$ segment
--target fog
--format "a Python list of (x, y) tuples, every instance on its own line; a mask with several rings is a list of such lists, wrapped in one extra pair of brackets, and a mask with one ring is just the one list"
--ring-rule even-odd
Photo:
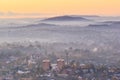
[[(0, 46), (1, 52), (9, 53), (9, 52), (13, 53), (19, 51), (22, 53), (26, 54), (31, 53), (40, 53), (44, 55), (45, 57), (45, 51), (47, 51), (47, 54), (52, 54), (52, 52), (57, 53), (55, 54), (64, 56), (65, 52), (63, 52), (67, 49), (68, 50), (71, 46), (73, 49), (73, 53), (71, 53), (71, 55), (75, 53), (80, 56), (80, 55), (84, 56), (84, 59), (88, 59), (86, 58), (92, 59), (96, 59), (100, 58), (101, 62), (105, 62), (101, 60), (103, 59), (104, 61), (105, 59), (107, 64), (108, 60), (115, 61), (119, 61), (120, 49), (119, 51), (120, 43), (120, 35), (119, 37), (120, 31), (120, 17), (103, 17), (97, 16), (99, 17), (85, 17), (85, 16), (83, 17), (90, 20), (88, 21), (43, 21), (41, 19), (0, 19), (0, 42), (1, 48)], [(40, 45), (46, 46), (48, 46), (44, 48), (42, 47), (38, 49), (36, 42)], [(29, 50), (29, 46), (32, 45), (32, 46)], [(10, 47), (14, 45), (15, 47)], [(21, 48), (21, 46), (24, 46), (24, 47)], [(110, 24), (108, 23), (110, 20)], [(27, 48), (25, 46), (28, 45)], [(7, 43), (7, 46), (3, 46), (6, 45)], [(74, 51), (79, 50), (76, 52)], [(17, 49), (15, 48), (18, 47)], [(117, 20), (117, 24), (116, 22)]]

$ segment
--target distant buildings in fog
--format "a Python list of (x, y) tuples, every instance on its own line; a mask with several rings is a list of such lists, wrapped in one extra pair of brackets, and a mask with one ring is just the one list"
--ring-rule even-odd
[(53, 68), (53, 69), (57, 68), (56, 69), (60, 70), (65, 66), (65, 62), (64, 59), (57, 59), (56, 64), (52, 65), (50, 61), (51, 60), (46, 59), (42, 61), (42, 69), (45, 71), (47, 71)]

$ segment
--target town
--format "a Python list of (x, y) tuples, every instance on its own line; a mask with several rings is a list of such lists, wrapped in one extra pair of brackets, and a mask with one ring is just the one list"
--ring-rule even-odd
[(79, 61), (73, 60), (69, 60), (69, 56), (70, 55), (66, 54), (66, 59), (59, 57), (61, 58), (58, 58), (52, 62), (51, 61), (49, 58), (45, 58), (41, 60), (39, 56), (40, 55), (34, 55), (34, 54), (32, 55), (18, 58), (11, 56), (13, 57), (10, 57), (9, 61), (5, 62), (1, 62), (0, 65), (0, 80), (120, 80), (120, 67), (113, 66), (109, 66), (102, 64), (98, 65), (90, 63), (84, 64)]
[(103, 52), (99, 50), (100, 52), (97, 51), (97, 48), (93, 48), (93, 50), (87, 49), (85, 50), (79, 47), (80, 44), (75, 44), (75, 47), (73, 43), (72, 42), (72, 47), (69, 42), (69, 45), (60, 43), (45, 44), (41, 44), (37, 42), (33, 43), (29, 42), (25, 43), (16, 43), (8, 44), (10, 43), (5, 43), (0, 46), (0, 80), (120, 80), (120, 71), (119, 60), (119, 56), (113, 56), (112, 52), (108, 55)]

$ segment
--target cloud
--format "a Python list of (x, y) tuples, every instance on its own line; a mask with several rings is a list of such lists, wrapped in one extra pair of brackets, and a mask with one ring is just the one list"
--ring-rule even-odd
[(2, 12), (0, 12), (0, 16), (3, 16), (5, 14)]
[(4, 12), (0, 12), (0, 16), (38, 16), (45, 15), (49, 15), (51, 14), (47, 14), (35, 13), (18, 13), (10, 11), (9, 11), (5, 13)]
[(6, 15), (9, 16), (37, 16), (42, 15), (44, 14), (38, 13), (19, 13), (11, 12), (7, 12)]
[(21, 13), (9, 11), (7, 12), (0, 12), (0, 18), (35, 18), (42, 17), (40, 18), (44, 17), (48, 17), (53, 16), (56, 14), (48, 13), (36, 13), (38, 12), (32, 13), (22, 13), (21, 11)]

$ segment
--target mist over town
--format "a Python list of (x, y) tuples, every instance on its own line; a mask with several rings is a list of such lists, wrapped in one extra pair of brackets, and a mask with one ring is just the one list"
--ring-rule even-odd
[(120, 44), (120, 35), (119, 37), (120, 31), (120, 17), (111, 17), (113, 16), (108, 17), (104, 16), (88, 15), (61, 15), (63, 16), (58, 16), (46, 18), (27, 18), (17, 19), (19, 18), (13, 19), (0, 19), (0, 80), (119, 80), (120, 78), (120, 48), (119, 50)]

